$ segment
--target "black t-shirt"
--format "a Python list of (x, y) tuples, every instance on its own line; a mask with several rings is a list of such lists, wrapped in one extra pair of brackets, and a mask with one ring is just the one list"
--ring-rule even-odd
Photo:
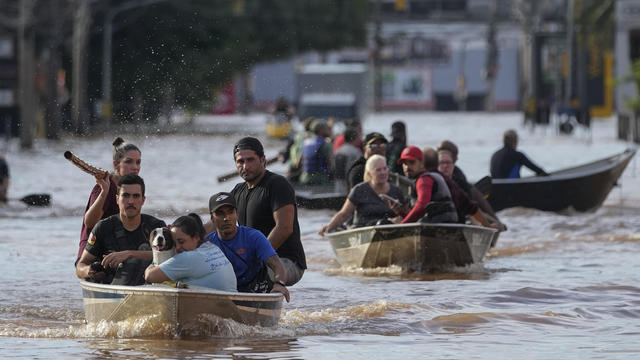
[(124, 228), (118, 214), (116, 214), (99, 221), (92, 230), (85, 248), (87, 251), (98, 258), (101, 258), (108, 253), (129, 250), (139, 250), (142, 244), (148, 244), (149, 234), (153, 229), (166, 226), (165, 222), (150, 215), (142, 214), (142, 220), (140, 226), (133, 231), (129, 231)]
[(366, 161), (365, 157), (361, 157), (353, 163), (347, 172), (347, 178), (349, 189), (353, 188), (356, 185), (364, 181), (363, 179)]
[(471, 186), (468, 182), (466, 177), (462, 170), (456, 166), (455, 166), (451, 177), (454, 182), (466, 193), (469, 198), (471, 198)]
[(295, 200), (295, 193), (292, 186), (285, 177), (265, 170), (265, 175), (255, 187), (249, 189), (246, 182), (237, 184), (231, 192), (234, 196), (237, 206), (238, 224), (259, 230), (267, 237), (275, 226), (275, 220), (272, 213), (285, 205), (294, 204), (294, 221), (293, 232), (276, 251), (279, 257), (290, 259), (303, 269), (307, 268), (305, 255), (300, 236), (300, 231), (297, 214), (297, 208)]

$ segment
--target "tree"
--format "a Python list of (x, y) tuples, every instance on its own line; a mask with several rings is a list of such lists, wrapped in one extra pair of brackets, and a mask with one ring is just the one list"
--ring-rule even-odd
[(325, 51), (351, 45), (363, 45), (366, 38), (367, 0), (301, 1), (277, 0), (193, 0), (183, 1), (173, 0), (130, 11), (116, 19), (121, 29), (114, 34), (113, 80), (114, 101), (130, 105), (116, 109), (115, 115), (126, 118), (131, 108), (135, 94), (139, 93), (144, 99), (145, 117), (153, 118), (167, 92), (173, 93), (177, 104), (196, 108), (204, 101), (209, 101), (214, 90), (229, 81), (236, 74), (248, 71), (252, 65), (259, 62), (288, 57), (295, 52), (312, 49)]

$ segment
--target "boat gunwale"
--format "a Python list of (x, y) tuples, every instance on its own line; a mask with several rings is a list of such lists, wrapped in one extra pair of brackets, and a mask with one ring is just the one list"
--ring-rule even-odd
[(233, 300), (273, 301), (284, 299), (284, 295), (277, 293), (253, 293), (231, 292), (209, 289), (200, 287), (196, 288), (175, 288), (167, 285), (155, 284), (150, 284), (137, 286), (117, 285), (93, 283), (81, 280), (80, 284), (83, 290), (107, 292), (111, 293), (142, 294), (148, 295), (156, 293), (163, 296), (178, 296), (182, 295), (189, 296), (208, 296), (215, 295), (229, 298)]
[(467, 229), (487, 231), (494, 233), (494, 234), (499, 231), (496, 229), (482, 226), (454, 223), (406, 223), (402, 224), (393, 224), (377, 225), (348, 229), (325, 234), (330, 238), (357, 232), (360, 232), (374, 230), (381, 230), (395, 228), (426, 227), (446, 227), (463, 229)]

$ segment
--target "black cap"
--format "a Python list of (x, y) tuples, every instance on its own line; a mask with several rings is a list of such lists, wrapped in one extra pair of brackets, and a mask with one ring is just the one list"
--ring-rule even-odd
[(386, 143), (389, 143), (388, 142), (384, 135), (378, 132), (371, 132), (365, 136), (364, 144), (367, 146), (373, 142), (377, 140), (383, 140), (385, 144)]
[(225, 192), (219, 192), (210, 197), (209, 202), (209, 207), (210, 213), (215, 212), (219, 208), (226, 205), (230, 205), (236, 209), (236, 205), (235, 200), (232, 194)]
[(255, 151), (258, 156), (264, 156), (264, 149), (262, 144), (257, 138), (253, 137), (244, 137), (237, 142), (234, 146), (233, 152), (234, 156), (238, 151), (243, 150), (251, 150)]

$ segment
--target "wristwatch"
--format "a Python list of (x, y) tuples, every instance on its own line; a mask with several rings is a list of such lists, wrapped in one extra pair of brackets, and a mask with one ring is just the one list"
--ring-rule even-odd
[(277, 283), (284, 287), (286, 287), (285, 281), (284, 283), (282, 280), (278, 280)]

